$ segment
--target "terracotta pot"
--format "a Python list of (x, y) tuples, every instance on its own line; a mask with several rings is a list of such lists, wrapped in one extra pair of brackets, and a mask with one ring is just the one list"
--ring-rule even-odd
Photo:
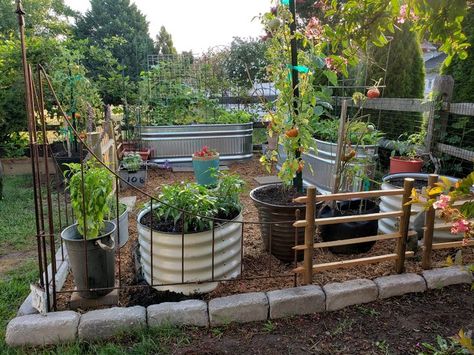
[(151, 150), (149, 149), (147, 149), (131, 150), (126, 149), (123, 151), (124, 155), (128, 153), (135, 152), (139, 153), (143, 161), (147, 161), (149, 159), (151, 152)]
[(420, 173), (423, 165), (423, 160), (415, 158), (397, 157), (390, 157), (390, 174), (409, 172), (410, 173)]

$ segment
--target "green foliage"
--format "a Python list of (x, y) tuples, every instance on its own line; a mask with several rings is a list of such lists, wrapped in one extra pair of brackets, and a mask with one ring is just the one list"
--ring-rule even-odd
[(439, 335), (436, 335), (436, 344), (422, 343), (424, 350), (419, 354), (424, 355), (450, 355), (448, 354), (457, 355), (467, 355), (471, 353), (468, 350), (462, 347), (458, 342), (453, 339), (446, 339)]
[(415, 158), (417, 156), (421, 146), (424, 144), (424, 133), (416, 133), (410, 135), (404, 134), (400, 135), (397, 140), (387, 140), (383, 142), (381, 146), (388, 149), (391, 149), (391, 156), (403, 156), (411, 158)]
[(242, 88), (250, 88), (255, 81), (260, 82), (266, 79), (265, 69), (268, 63), (265, 54), (267, 46), (266, 42), (252, 38), (246, 39), (235, 37), (231, 44), (227, 60), (225, 61), (224, 66), (227, 76), (230, 78), (231, 82)]
[(161, 192), (158, 197), (160, 202), (154, 210), (156, 217), (161, 220), (167, 222), (171, 222), (174, 226), (173, 231), (184, 230), (185, 233), (200, 232), (210, 229), (213, 222), (209, 219), (217, 215), (218, 211), (216, 206), (217, 198), (211, 195), (206, 187), (190, 182), (182, 182), (169, 185), (162, 186)]
[(156, 208), (154, 206), (154, 213), (159, 220), (172, 224), (174, 233), (183, 229), (185, 233), (203, 232), (212, 228), (212, 218), (229, 218), (241, 210), (240, 200), (239, 196), (242, 191), (244, 185), (243, 181), (238, 175), (222, 172), (218, 174), (218, 186), (214, 189), (210, 189), (192, 182), (183, 182), (162, 186), (162, 190), (158, 197), (159, 202)]
[(174, 55), (178, 53), (174, 47), (172, 39), (171, 34), (167, 32), (164, 26), (161, 26), (159, 34), (156, 36), (156, 40), (154, 46), (155, 52), (156, 54), (167, 55)]
[(141, 166), (142, 162), (142, 158), (138, 152), (133, 152), (127, 154), (123, 157), (122, 164), (124, 168), (130, 172), (135, 172), (139, 170)]
[(77, 227), (80, 234), (88, 239), (93, 239), (99, 236), (104, 224), (104, 220), (109, 211), (107, 200), (113, 188), (113, 178), (107, 169), (97, 166), (96, 163), (90, 161), (81, 168), (81, 164), (77, 163), (73, 163), (67, 164), (70, 170), (65, 172), (65, 176), (67, 180), (67, 187), (70, 193), (71, 203), (78, 225)]
[(369, 82), (379, 80), (379, 78), (385, 78), (382, 82), (386, 87), (382, 89), (384, 97), (408, 98), (423, 98), (424, 92), (424, 66), (420, 44), (416, 33), (411, 31), (412, 23), (406, 22), (394, 31), (390, 44), (383, 47), (371, 46), (368, 51), (370, 64), (368, 65), (367, 76)]
[[(349, 122), (347, 129), (347, 138), (351, 144), (368, 145), (374, 145), (379, 142), (383, 135), (380, 131), (376, 130), (372, 124), (357, 120)], [(337, 143), (339, 135), (339, 128), (340, 120), (336, 119), (324, 119), (319, 120), (313, 120), (311, 123), (313, 127), (315, 136), (318, 139), (335, 143)]]
[[(123, 68), (124, 77), (130, 77), (132, 81), (138, 80), (140, 73), (146, 69), (146, 65), (147, 55), (153, 53), (153, 42), (148, 33), (148, 23), (145, 17), (138, 9), (136, 5), (127, 0), (90, 0), (91, 8), (84, 16), (79, 16), (74, 31), (76, 38), (81, 39), (88, 39), (91, 46), (103, 47), (107, 40), (116, 39), (120, 41), (120, 45), (114, 45), (109, 48), (113, 56)], [(87, 64), (87, 68), (91, 70), (100, 65), (94, 57)]]
[(10, 134), (7, 141), (3, 142), (4, 143), (0, 142), (0, 157), (10, 158), (23, 157), (25, 154), (26, 150), (29, 146), (29, 141), (28, 137), (29, 136), (15, 132)]
[[(117, 200), (115, 195), (111, 194), (107, 199), (108, 211), (106, 214), (105, 219), (106, 220), (110, 221), (117, 218)], [(127, 205), (123, 203), (119, 202), (119, 209), (118, 213), (119, 217), (127, 210)]]
[(474, 102), (474, 8), (470, 7), (467, 14), (462, 23), (463, 30), (467, 36), (467, 41), (471, 46), (467, 49), (468, 55), (467, 59), (454, 58), (450, 64), (444, 66), (441, 70), (442, 74), (447, 75), (452, 75), (455, 82), (453, 96), (453, 102)]

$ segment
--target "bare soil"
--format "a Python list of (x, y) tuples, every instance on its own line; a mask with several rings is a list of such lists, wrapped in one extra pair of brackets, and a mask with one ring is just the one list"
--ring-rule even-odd
[[(264, 291), (293, 287), (296, 279), (291, 270), (296, 266), (292, 263), (287, 264), (283, 263), (265, 251), (258, 224), (244, 224), (244, 247), (243, 270), (242, 278), (222, 283), (210, 294), (200, 296), (196, 298), (209, 299), (243, 292)], [(137, 204), (129, 219), (129, 229), (130, 239), (117, 256), (116, 274), (124, 288), (120, 291), (120, 306), (141, 305), (145, 306), (166, 301), (176, 301), (188, 298), (182, 295), (168, 292), (159, 292), (149, 287), (137, 277), (135, 261), (135, 251), (138, 241), (136, 225), (137, 216), (145, 203), (149, 202), (149, 197), (138, 193), (134, 190), (130, 189), (121, 192), (121, 196), (132, 196), (137, 195)], [(349, 269), (340, 269), (315, 273), (313, 280), (314, 284), (323, 285), (330, 282), (338, 282), (360, 278), (373, 278), (394, 274), (394, 261), (389, 261), (376, 264), (353, 267)], [(242, 194), (241, 198), (243, 206), (243, 217), (245, 222), (258, 222), (257, 210), (249, 196), (249, 191), (258, 184), (252, 179), (257, 176), (269, 175), (258, 162), (258, 156), (249, 162), (231, 164), (230, 171), (237, 173), (247, 182), (247, 191)], [(315, 249), (314, 254), (314, 263), (324, 263), (393, 253), (396, 247), (394, 240), (377, 241), (373, 248), (367, 253), (342, 256), (334, 254), (327, 250)], [(153, 169), (148, 171), (148, 179), (143, 191), (151, 195), (157, 195), (162, 185), (187, 180), (194, 180), (193, 172), (173, 172), (166, 170)], [(441, 250), (434, 252), (432, 267), (440, 267), (445, 266), (446, 258), (457, 250)], [(421, 254), (417, 253), (414, 258), (408, 258), (405, 264), (407, 272), (421, 273)], [(467, 264), (474, 263), (474, 248), (464, 248), (463, 253), (463, 262)], [(70, 293), (59, 294), (58, 309), (66, 309)], [(75, 288), (70, 274), (63, 290), (71, 291)]]
[[(171, 350), (172, 354), (222, 354), (235, 353), (238, 348), (238, 354), (418, 354), (422, 352), (432, 354), (421, 344), (428, 343), (435, 345), (437, 335), (447, 338), (455, 336), (462, 328), (465, 332), (474, 331), (474, 296), (468, 285), (450, 287), (442, 290), (433, 290), (420, 294), (412, 294), (374, 302), (366, 305), (353, 306), (339, 311), (323, 313), (278, 320), (226, 326), (218, 328), (186, 330), (188, 345), (173, 345)], [(447, 351), (438, 354), (456, 354)]]

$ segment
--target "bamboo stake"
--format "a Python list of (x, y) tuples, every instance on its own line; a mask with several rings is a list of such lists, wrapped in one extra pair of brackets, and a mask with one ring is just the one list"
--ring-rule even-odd
[[(431, 205), (426, 212), (425, 219), (425, 226), (423, 238), (423, 249), (422, 268), (426, 270), (431, 268), (431, 258), (433, 243), (433, 238), (435, 219), (435, 209)], [(438, 175), (434, 174), (430, 174), (428, 180), (428, 185), (430, 188), (433, 187), (438, 180)]]
[(304, 267), (305, 269), (303, 281), (305, 285), (312, 284), (313, 270), (313, 264), (312, 266), (314, 249), (313, 248), (314, 241), (315, 223), (315, 214), (316, 188), (313, 186), (309, 186), (307, 190), (306, 215), (305, 216), (307, 223), (305, 227), (305, 236), (304, 234), (306, 248), (304, 251)]
[(400, 237), (397, 241), (397, 252), (398, 257), (396, 260), (396, 272), (401, 274), (404, 270), (404, 266), (406, 247), (408, 235), (410, 218), (411, 208), (411, 204), (406, 204), (410, 201), (410, 197), (414, 184), (414, 179), (410, 178), (404, 178), (404, 192), (402, 200), (402, 211), (403, 213), (400, 219), (400, 224), (399, 229)]

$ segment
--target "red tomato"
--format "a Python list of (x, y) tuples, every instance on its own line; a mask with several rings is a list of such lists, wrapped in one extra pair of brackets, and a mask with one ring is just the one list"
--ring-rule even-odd
[(285, 133), (287, 137), (292, 138), (293, 138), (298, 136), (298, 130), (297, 128), (293, 128), (289, 130)]
[(371, 87), (367, 92), (367, 97), (370, 99), (376, 98), (380, 97), (380, 92), (378, 88), (376, 87)]

